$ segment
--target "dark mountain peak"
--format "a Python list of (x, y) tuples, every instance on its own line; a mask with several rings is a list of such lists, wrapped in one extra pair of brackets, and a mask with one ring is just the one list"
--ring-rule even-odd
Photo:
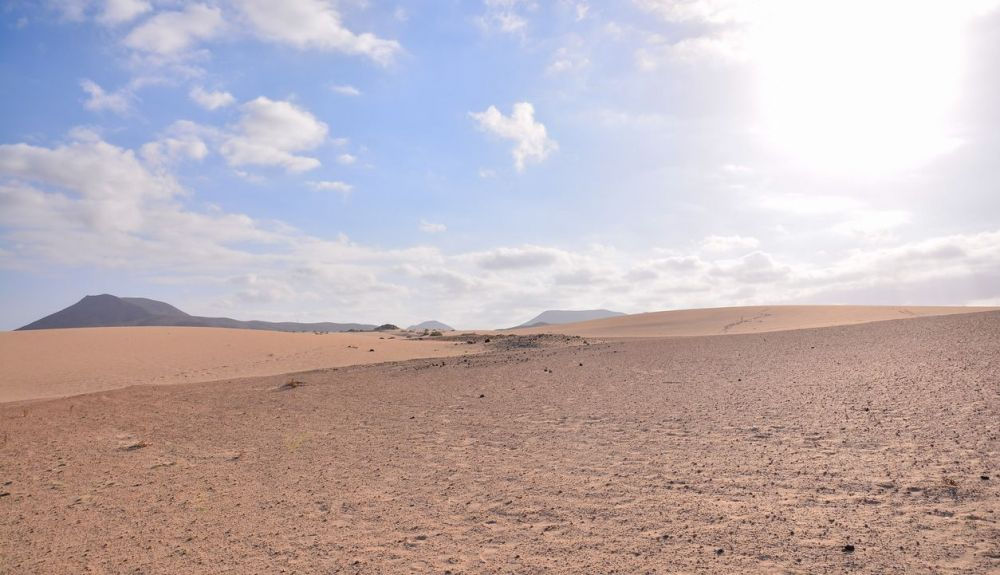
[[(242, 321), (229, 318), (215, 318), (192, 316), (167, 303), (146, 298), (122, 298), (109, 294), (87, 295), (78, 302), (60, 311), (20, 328), (20, 330), (97, 327), (160, 326), (199, 327), (212, 327), (282, 331), (294, 331), (341, 332), (351, 330), (364, 331), (373, 330), (374, 325), (351, 323), (306, 323), (284, 322)], [(382, 328), (399, 329), (388, 324)]]
[(138, 306), (154, 315), (176, 317), (191, 317), (187, 313), (167, 303), (146, 298), (125, 297), (120, 299), (124, 301)]
[(143, 307), (109, 294), (87, 295), (76, 303), (60, 311), (20, 328), (20, 330), (89, 327), (100, 327), (124, 325), (134, 325), (155, 315)]

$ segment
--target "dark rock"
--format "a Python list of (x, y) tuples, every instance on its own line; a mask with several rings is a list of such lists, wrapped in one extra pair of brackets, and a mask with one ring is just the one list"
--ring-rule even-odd
[(855, 546), (851, 544), (843, 545), (842, 552), (846, 554), (850, 554), (854, 553), (855, 549)]

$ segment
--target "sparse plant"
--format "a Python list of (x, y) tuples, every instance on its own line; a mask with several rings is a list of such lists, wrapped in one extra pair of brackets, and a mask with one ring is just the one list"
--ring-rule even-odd
[(433, 337), (437, 337), (442, 336), (442, 332), (436, 330), (429, 333), (429, 335)]

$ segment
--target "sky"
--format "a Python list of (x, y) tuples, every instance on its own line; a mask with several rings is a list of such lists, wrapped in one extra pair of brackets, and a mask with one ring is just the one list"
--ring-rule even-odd
[(162, 299), (192, 314), (247, 319), (411, 324), (432, 318), (460, 328), (504, 327), (524, 322), (543, 310), (605, 308), (628, 313), (684, 308), (768, 304), (1000, 305), (1000, 0), (622, 0), (443, 0), (436, 2), (361, 0), (0, 0), (0, 329), (13, 329), (98, 292)]

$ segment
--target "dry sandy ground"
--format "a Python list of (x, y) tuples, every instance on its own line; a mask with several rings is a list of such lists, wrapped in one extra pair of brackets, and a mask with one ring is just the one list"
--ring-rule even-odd
[(625, 337), (697, 336), (770, 332), (786, 330), (848, 325), (905, 318), (922, 317), (997, 310), (998, 308), (976, 307), (888, 306), (811, 306), (758, 306), (680, 310), (637, 314), (570, 324), (511, 330), (510, 333), (557, 333), (606, 338)]
[(0, 332), (0, 402), (56, 397), (118, 388), (126, 386), (210, 381), (240, 377), (271, 375), (323, 368), (465, 354), (477, 351), (477, 347), (453, 342), (404, 340), (390, 333), (295, 333), (215, 328), (151, 327), (123, 327)]
[(0, 408), (0, 573), (388, 573), (998, 573), (1000, 567), (1000, 313), (980, 313), (764, 334), (597, 342), (538, 338), (546, 347), (520, 349), (512, 339), (482, 355), (325, 370), (296, 376), (304, 384), (288, 388), (284, 376), (192, 385), (138, 387)]

